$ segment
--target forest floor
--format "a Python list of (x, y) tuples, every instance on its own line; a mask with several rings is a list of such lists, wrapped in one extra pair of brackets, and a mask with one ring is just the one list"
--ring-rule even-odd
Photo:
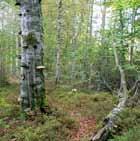
[[(46, 98), (46, 102), (48, 106), (48, 113), (43, 115), (39, 113), (35, 116), (30, 116), (27, 121), (22, 120), (22, 116), (20, 113), (20, 107), (18, 101), (17, 102), (19, 91), (19, 87), (16, 83), (12, 85), (9, 85), (0, 89), (0, 141), (86, 141), (90, 140), (91, 135), (97, 131), (101, 126), (103, 119), (116, 104), (117, 102), (117, 98), (106, 92), (97, 92), (91, 91), (77, 90), (76, 92), (72, 92), (72, 90), (70, 87), (62, 85), (62, 86), (52, 89), (51, 85), (47, 87)], [(119, 126), (121, 125), (121, 128), (123, 128), (123, 132), (127, 132), (129, 128), (138, 127), (140, 122), (140, 106), (132, 109), (128, 108), (120, 117)], [(139, 136), (140, 129), (139, 129), (137, 134)], [(118, 139), (112, 141), (119, 141)], [(133, 141), (139, 141), (137, 140), (130, 140)], [(126, 120), (120, 120), (124, 118)], [(126, 139), (121, 141), (127, 141)]]

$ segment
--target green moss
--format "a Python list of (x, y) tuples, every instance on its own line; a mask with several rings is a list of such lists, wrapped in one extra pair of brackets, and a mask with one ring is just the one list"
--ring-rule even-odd
[[(69, 112), (73, 111), (77, 112), (76, 111), (83, 116), (95, 116), (97, 120), (98, 121), (103, 119), (107, 114), (114, 106), (114, 105), (117, 101), (117, 99), (110, 94), (102, 92), (103, 93), (95, 94), (97, 93), (89, 94), (81, 92), (78, 92), (74, 93), (70, 91), (66, 91), (62, 89), (58, 89), (60, 90), (56, 90), (51, 96), (53, 98), (54, 104), (57, 107), (61, 109), (63, 105), (65, 112)], [(48, 99), (50, 99), (49, 97)]]
[(11, 139), (14, 138), (18, 141), (39, 141), (43, 140), (50, 141), (64, 141), (69, 140), (69, 136), (71, 133), (70, 129), (75, 128), (74, 120), (66, 116), (60, 115), (62, 116), (58, 118), (54, 116), (45, 116), (45, 115), (42, 117), (38, 117), (36, 122), (35, 120), (33, 123), (28, 121), (25, 124), (25, 122), (20, 126), (19, 126), (8, 134), (4, 135), (6, 136), (1, 137), (2, 141), (6, 141)]
[(4, 97), (1, 97), (0, 100), (0, 107), (6, 108), (10, 106), (11, 105), (7, 103)]
[[(1, 98), (3, 102), (2, 103), (3, 106), (1, 110), (2, 110), (0, 117), (2, 120), (2, 126), (5, 127), (5, 124), (10, 126), (10, 130), (9, 127), (7, 131), (2, 137), (1, 135), (1, 140), (4, 141), (15, 139), (18, 141), (34, 141), (42, 140), (59, 141), (63, 141), (70, 140), (70, 137), (73, 132), (73, 130), (78, 129), (79, 125), (79, 123), (77, 120), (77, 116), (86, 117), (95, 117), (97, 122), (97, 123), (98, 128), (101, 124), (102, 119), (104, 118), (115, 105), (113, 104), (117, 103), (117, 99), (112, 96), (111, 94), (102, 92), (103, 93), (94, 93), (96, 92), (90, 93), (82, 92), (78, 91), (75, 93), (72, 92), (70, 88), (63, 87), (55, 89), (53, 92), (48, 95), (47, 94), (46, 100), (48, 104), (49, 107), (51, 107), (50, 111), (48, 115), (42, 115), (34, 117), (30, 119), (25, 122), (22, 121), (24, 120), (20, 120), (20, 108), (18, 103), (17, 102), (18, 92), (17, 86), (11, 86), (9, 87), (3, 88), (0, 93), (3, 95)], [(75, 116), (71, 116), (71, 112), (75, 112), (76, 114)], [(4, 109), (4, 105), (8, 105), (8, 107)], [(7, 121), (5, 121), (5, 117), (6, 118), (10, 119)], [(86, 138), (85, 136), (85, 141), (88, 137), (88, 134)]]
[(18, 90), (17, 85), (13, 86), (14, 85), (8, 85), (0, 89), (0, 119), (4, 118), (5, 117), (10, 116), (11, 118), (16, 117), (19, 115), (20, 110), (17, 100), (18, 94)]
[(23, 37), (27, 44), (30, 45), (35, 45), (37, 41), (35, 34), (31, 32), (32, 33), (30, 33), (26, 36)]
[(0, 108), (5, 108), (5, 109), (11, 106), (9, 102), (8, 103), (7, 99), (9, 92), (10, 94), (11, 88), (10, 86), (6, 86), (2, 88), (0, 88)]

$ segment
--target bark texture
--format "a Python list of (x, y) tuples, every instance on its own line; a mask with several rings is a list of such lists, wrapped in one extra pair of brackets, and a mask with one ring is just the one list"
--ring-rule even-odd
[(21, 54), (21, 87), (20, 92), (21, 106), (24, 111), (28, 110), (26, 109), (34, 110), (35, 107), (40, 107), (41, 109), (44, 105), (45, 89), (44, 77), (43, 72), (44, 67), (43, 62), (43, 35), (42, 20), (41, 7), (40, 0), (21, 0), (23, 1), (16, 0), (16, 5), (20, 6), (20, 12), (19, 16), (21, 17), (21, 30), (19, 33), (21, 36), (21, 45), (22, 49)]

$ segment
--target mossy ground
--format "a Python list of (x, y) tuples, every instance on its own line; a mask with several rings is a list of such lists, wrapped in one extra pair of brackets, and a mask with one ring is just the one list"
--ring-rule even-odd
[[(22, 120), (20, 112), (20, 107), (17, 101), (19, 92), (19, 85), (10, 85), (0, 89), (0, 141), (79, 141), (77, 140), (83, 141), (87, 141), (93, 132), (97, 130), (100, 126), (103, 119), (108, 113), (115, 105), (117, 103), (117, 99), (110, 94), (105, 92), (94, 92), (92, 91), (88, 92), (82, 91), (72, 92), (71, 88), (65, 86), (61, 86), (46, 94), (46, 102), (50, 108), (50, 113), (45, 115), (39, 114), (37, 116), (31, 117), (26, 121)], [(124, 121), (123, 124), (124, 128), (127, 123), (131, 121), (133, 126), (133, 119), (134, 121), (133, 115), (138, 118), (139, 115), (137, 110), (135, 109), (130, 119), (126, 119), (126, 123)], [(120, 116), (128, 116), (127, 114), (130, 113), (129, 108), (126, 114)], [(119, 122), (121, 124), (121, 118)]]

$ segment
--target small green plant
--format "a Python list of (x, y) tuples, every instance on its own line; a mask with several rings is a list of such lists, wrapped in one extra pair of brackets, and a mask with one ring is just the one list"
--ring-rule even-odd
[(119, 116), (119, 120), (118, 118), (117, 124), (120, 125), (123, 131), (124, 132), (128, 130), (129, 128), (133, 128), (135, 126), (140, 125), (140, 109), (139, 111), (140, 107), (140, 106), (135, 106), (137, 107), (131, 108), (132, 107), (126, 108)]
[[(75, 126), (73, 120), (67, 117), (63, 116), (59, 118), (57, 118), (54, 116), (45, 116), (44, 114), (43, 121), (42, 119), (42, 117), (40, 122), (38, 122), (38, 125), (33, 125), (29, 127), (26, 125), (19, 127), (13, 135), (18, 141), (44, 141), (42, 140), (51, 141), (63, 141), (68, 140), (70, 133), (70, 128), (75, 128), (72, 126)], [(42, 125), (41, 120), (43, 123)]]
[(129, 129), (126, 133), (121, 136), (115, 136), (114, 139), (110, 139), (109, 141), (140, 141), (140, 127), (137, 127)]
[(6, 123), (3, 119), (0, 119), (0, 127), (3, 128), (8, 128), (11, 127), (7, 124)]

